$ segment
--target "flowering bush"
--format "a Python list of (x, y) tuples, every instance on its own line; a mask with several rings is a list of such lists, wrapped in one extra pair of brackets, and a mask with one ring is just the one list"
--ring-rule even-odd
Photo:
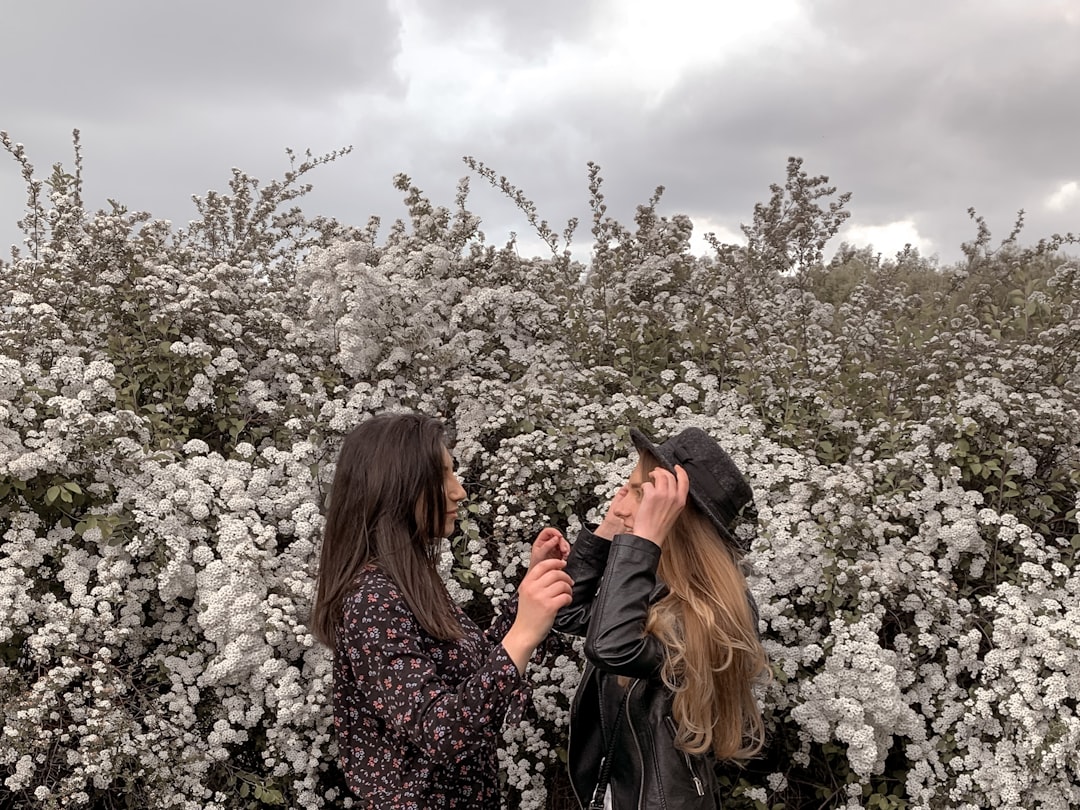
[[(508, 193), (553, 252), (532, 260), (486, 243), (462, 183), (454, 209), (434, 205), (403, 175), (397, 177), (408, 215), (379, 240), (377, 220), (360, 229), (306, 217), (290, 203), (304, 193), (303, 175), (337, 154), (294, 162), (283, 180), (264, 185), (237, 170), (227, 192), (198, 199), (200, 219), (185, 231), (128, 210), (84, 211), (77, 138), (75, 172), (38, 180), (21, 146), (0, 135), (28, 182), (24, 248), (0, 269), (0, 727), (0, 804), (6, 807), (318, 808), (349, 805), (336, 764), (330, 709), (330, 659), (306, 628), (325, 497), (340, 439), (366, 415), (388, 408), (420, 408), (447, 420), (470, 497), (467, 519), (444, 553), (454, 597), (481, 622), (515, 589), (529, 542), (544, 524), (572, 532), (597, 516), (630, 464), (630, 426), (662, 436), (694, 424), (709, 430), (751, 478), (760, 516), (748, 562), (774, 676), (761, 690), (770, 745), (747, 769), (722, 772), (726, 807), (1080, 808), (1080, 576), (1075, 559), (1080, 548), (1080, 265), (1058, 252), (1075, 237), (993, 249), (982, 223), (962, 265), (939, 269), (909, 251), (890, 261), (844, 247), (827, 265), (820, 251), (845, 218), (847, 198), (791, 161), (786, 179), (754, 213), (743, 247), (718, 243), (706, 259), (689, 253), (690, 220), (658, 214), (659, 189), (628, 229), (606, 216), (598, 168), (589, 168), (594, 254), (587, 268), (570, 261), (573, 220), (559, 239), (520, 192), (475, 160), (469, 168)], [(580, 645), (555, 635), (530, 671), (536, 714), (505, 732), (502, 754), (508, 806), (570, 808), (563, 759), (569, 701), (581, 673)]]

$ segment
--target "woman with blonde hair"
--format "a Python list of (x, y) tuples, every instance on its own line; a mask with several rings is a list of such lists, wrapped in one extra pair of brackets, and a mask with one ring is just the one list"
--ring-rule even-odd
[(690, 427), (657, 446), (638, 430), (630, 432), (640, 458), (627, 483), (616, 493), (601, 524), (593, 531), (583, 530), (570, 551), (566, 571), (573, 581), (573, 599), (556, 617), (555, 629), (585, 637), (586, 668), (571, 708), (568, 757), (571, 780), (581, 806), (591, 808), (717, 808), (714, 766), (717, 761), (743, 761), (760, 751), (764, 741), (763, 720), (751, 688), (769, 669), (757, 630), (757, 612), (739, 563), (746, 547), (732, 527), (753, 513), (752, 489), (727, 453), (705, 431)]

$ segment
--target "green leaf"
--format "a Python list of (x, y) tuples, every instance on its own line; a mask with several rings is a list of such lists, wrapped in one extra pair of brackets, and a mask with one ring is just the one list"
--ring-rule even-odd
[(61, 490), (60, 485), (52, 485), (47, 491), (45, 495), (45, 500), (47, 504), (51, 504), (59, 497)]

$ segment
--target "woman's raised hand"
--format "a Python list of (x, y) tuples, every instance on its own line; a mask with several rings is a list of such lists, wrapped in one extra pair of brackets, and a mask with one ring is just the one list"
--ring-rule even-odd
[(549, 557), (531, 566), (518, 588), (518, 605), (516, 618), (502, 644), (520, 672), (523, 672), (536, 647), (544, 640), (550, 631), (558, 610), (572, 602), (572, 580), (564, 570), (566, 563), (564, 559)]
[(565, 570), (566, 563), (564, 559), (550, 558), (541, 561), (529, 569), (519, 586), (518, 621), (522, 621), (534, 630), (536, 644), (542, 641), (551, 629), (557, 611), (570, 603), (572, 592), (572, 580)]
[(665, 469), (658, 467), (649, 473), (649, 480), (642, 485), (642, 498), (634, 520), (634, 533), (657, 544), (662, 546), (675, 522), (685, 505), (689, 490), (689, 477), (681, 466), (676, 465), (674, 475)]
[(552, 527), (545, 527), (541, 531), (532, 545), (529, 564), (529, 569), (545, 559), (558, 559), (565, 560), (569, 554), (570, 546), (560, 531)]

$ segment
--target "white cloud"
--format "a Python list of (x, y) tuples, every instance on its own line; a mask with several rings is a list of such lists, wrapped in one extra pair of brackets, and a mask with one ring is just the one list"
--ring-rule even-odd
[(580, 46), (579, 59), (590, 65), (594, 77), (619, 89), (636, 88), (651, 102), (656, 102), (690, 70), (719, 64), (757, 47), (764, 41), (784, 37), (804, 15), (799, 3), (789, 0), (755, 3), (708, 0), (669, 0), (661, 6), (650, 0), (609, 0), (593, 38)]
[(1053, 211), (1060, 212), (1072, 207), (1080, 200), (1080, 185), (1075, 181), (1071, 181), (1063, 184), (1052, 194), (1046, 198), (1044, 205), (1048, 209)]
[(702, 216), (695, 216), (690, 218), (693, 224), (693, 233), (691, 239), (691, 252), (695, 255), (703, 255), (712, 254), (713, 248), (706, 240), (706, 234), (713, 233), (721, 243), (730, 244), (745, 245), (746, 241), (745, 237), (740, 231), (734, 230), (724, 225)]
[(886, 258), (892, 258), (908, 244), (919, 250), (921, 255), (926, 256), (931, 253), (933, 245), (930, 240), (919, 235), (916, 225), (911, 219), (904, 219), (881, 225), (865, 225), (851, 224), (839, 235), (839, 239), (856, 247), (872, 246), (875, 252)]
[(633, 99), (650, 106), (658, 102), (691, 70), (713, 66), (758, 49), (768, 41), (789, 41), (799, 30), (806, 13), (799, 0), (771, 0), (750, 5), (736, 0), (671, 0), (660, 6), (650, 0), (597, 0), (586, 31), (575, 31), (573, 37), (557, 42), (531, 62), (520, 53), (506, 51), (492, 21), (477, 17), (468, 28), (449, 36), (428, 18), (419, 0), (392, 0), (401, 20), (401, 47), (395, 69), (408, 86), (407, 105), (453, 133), (477, 120), (510, 119), (516, 112), (546, 107), (556, 111), (569, 100), (599, 97)]

